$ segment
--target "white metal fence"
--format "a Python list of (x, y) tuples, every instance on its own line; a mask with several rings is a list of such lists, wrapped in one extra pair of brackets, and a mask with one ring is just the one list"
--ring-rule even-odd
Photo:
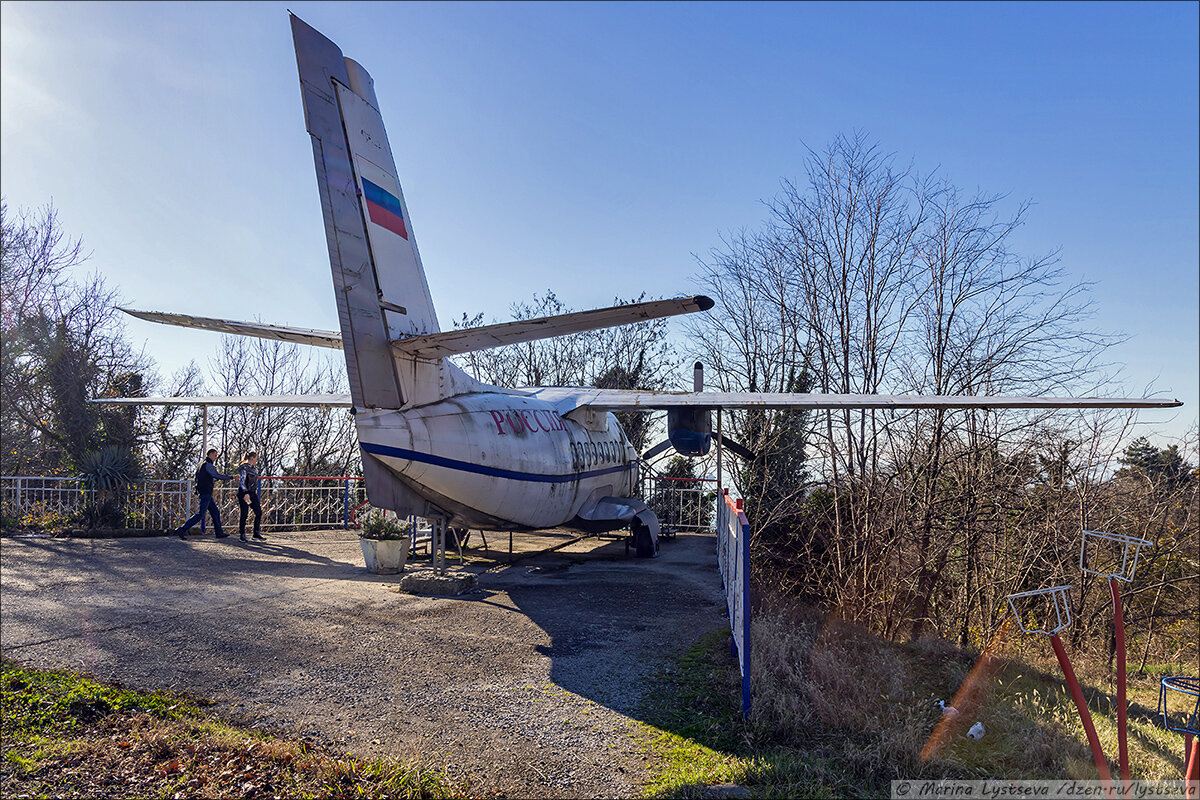
[[(78, 478), (34, 476), (0, 476), (0, 512), (6, 525), (45, 529), (87, 525), (90, 516), (94, 519), (105, 503), (113, 497), (88, 487)], [(189, 480), (142, 480), (122, 490), (119, 506), (123, 509), (125, 526), (132, 530), (161, 530), (179, 524), (196, 504)]]
[(643, 501), (656, 513), (663, 531), (712, 531), (717, 492), (715, 478), (677, 478), (658, 475), (643, 464), (640, 490)]
[(751, 670), (749, 578), (749, 547), (750, 527), (742, 506), (742, 500), (725, 493), (717, 507), (718, 561), (726, 596), (734, 651), (738, 657), (742, 679), (742, 711), (744, 716), (749, 716), (751, 700), (750, 680)]
[[(323, 477), (319, 476), (274, 476), (262, 478), (260, 498), (263, 530), (292, 530), (340, 528), (349, 528), (352, 509), (365, 498), (362, 488), (362, 478), (358, 476)], [(220, 508), (223, 526), (230, 527), (237, 526), (240, 513), (236, 498), (236, 486), (216, 487), (214, 498)], [(248, 515), (247, 526), (251, 524), (253, 512)]]
[[(262, 527), (266, 530), (293, 530), (349, 527), (351, 509), (362, 501), (361, 476), (268, 476), (263, 479), (261, 489)], [(31, 476), (0, 476), (0, 512), (6, 525), (43, 529), (85, 526), (96, 517), (109, 495), (89, 489), (78, 478)], [(199, 507), (193, 480), (142, 480), (122, 490), (119, 504), (125, 528), (134, 531), (171, 530), (180, 526)], [(235, 486), (218, 486), (214, 492), (224, 528), (236, 527), (240, 518)], [(246, 524), (252, 524), (252, 511)]]

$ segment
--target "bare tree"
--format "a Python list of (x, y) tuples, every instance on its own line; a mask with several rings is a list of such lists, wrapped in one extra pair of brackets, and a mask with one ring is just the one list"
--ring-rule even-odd
[[(202, 441), (202, 415), (198, 408), (186, 406), (164, 406), (152, 411), (152, 421), (148, 428), (145, 446), (150, 476), (161, 479), (180, 479), (190, 476), (195, 469), (204, 445)], [(199, 367), (193, 361), (172, 375), (165, 383), (153, 378), (153, 393), (169, 396), (193, 396), (204, 394), (204, 383)]]
[[(1028, 203), (1005, 216), (1002, 196), (965, 197), (946, 180), (920, 177), (911, 167), (903, 168), (862, 135), (836, 138), (825, 151), (808, 153), (806, 183), (785, 182), (761, 231), (730, 236), (701, 263), (700, 284), (718, 302), (712, 318), (691, 324), (692, 341), (724, 390), (795, 391), (797, 376), (817, 391), (843, 393), (1036, 394), (1096, 389), (1101, 356), (1115, 340), (1088, 327), (1087, 285), (1068, 282), (1055, 253), (1031, 258), (1016, 253), (1011, 241), (1028, 214)], [(1081, 526), (1105, 516), (1105, 469), (1130, 420), (1113, 414), (1068, 418), (1044, 413), (979, 411), (822, 411), (781, 437), (755, 440), (762, 464), (748, 464), (736, 474), (745, 493), (762, 496), (755, 515), (760, 573), (892, 635), (921, 636), (929, 628), (967, 640), (996, 619), (1004, 592), (1051, 575), (1069, 560)], [(768, 476), (786, 474), (798, 446), (808, 456), (789, 503), (772, 496)], [(775, 429), (761, 412), (730, 415), (736, 432), (747, 437)]]
[[(348, 475), (361, 473), (361, 458), (352, 417), (344, 411), (338, 410), (305, 408), (296, 410), (292, 420), (292, 436), (296, 444), (296, 457), (290, 469), (294, 474), (309, 475)], [(309, 367), (309, 385), (315, 393), (346, 393), (349, 389), (342, 360), (323, 356)]]
[[(795, 301), (789, 263), (769, 233), (750, 234), (744, 231), (725, 237), (721, 248), (713, 250), (706, 261), (700, 261), (699, 287), (714, 298), (714, 307), (708, 315), (688, 318), (684, 322), (695, 354), (708, 368), (705, 373), (723, 391), (807, 391), (810, 382), (807, 332), (791, 309)], [(811, 415), (801, 412), (723, 411), (723, 431), (759, 456), (750, 463), (730, 466), (732, 474), (760, 534), (754, 544), (764, 560), (797, 545), (792, 539), (805, 501), (808, 480), (806, 444), (811, 433)]]
[[(210, 442), (224, 453), (231, 467), (246, 452), (253, 450), (259, 454), (260, 471), (264, 474), (345, 474), (360, 463), (353, 422), (344, 411), (323, 411), (319, 409), (239, 406), (223, 408), (210, 420), (219, 442)], [(344, 367), (333, 358), (316, 354), (300, 345), (271, 340), (224, 336), (217, 354), (210, 363), (217, 392), (230, 395), (317, 394), (344, 392), (346, 385)]]
[[(677, 358), (667, 338), (667, 321), (660, 319), (630, 325), (539, 340), (467, 354), (459, 359), (460, 365), (477, 379), (493, 385), (509, 387), (532, 386), (595, 386), (600, 388), (661, 390), (677, 380)], [(535, 296), (531, 302), (514, 303), (511, 307), (513, 321), (568, 313), (572, 310), (560, 301), (552, 290)], [(617, 415), (632, 444), (641, 451), (647, 444), (652, 422), (647, 412), (623, 412)], [(470, 318), (465, 315), (454, 323), (456, 328), (476, 327), (485, 324), (482, 313)], [(616, 298), (614, 304), (643, 302), (647, 298), (642, 295), (626, 301)]]
[(102, 410), (90, 402), (91, 398), (139, 392), (152, 362), (129, 346), (117, 309), (118, 295), (97, 272), (80, 276), (79, 269), (87, 259), (80, 242), (66, 237), (52, 206), (11, 216), (5, 203), (0, 209), (0, 283), (2, 358), (0, 377), (0, 425), (6, 444), (0, 462), (4, 471), (70, 471), (85, 453), (105, 443), (131, 449), (138, 441), (139, 414), (126, 409)]
[(6, 201), (0, 199), (0, 270), (4, 274), (0, 286), (0, 304), (5, 333), (13, 332), (36, 309), (57, 298), (68, 286), (71, 272), (88, 260), (91, 254), (84, 252), (81, 239), (69, 239), (58, 220), (57, 211), (49, 204), (35, 211), (20, 209), (14, 217), (9, 211)]

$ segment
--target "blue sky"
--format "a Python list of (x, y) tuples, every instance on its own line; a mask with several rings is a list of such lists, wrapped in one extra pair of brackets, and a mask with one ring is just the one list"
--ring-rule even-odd
[[(93, 261), (135, 307), (336, 329), (326, 250), (286, 11), (288, 6), (372, 72), (434, 298), (444, 325), (466, 311), (504, 319), (510, 302), (550, 288), (575, 309), (606, 305), (615, 296), (689, 294), (697, 255), (718, 244), (720, 232), (759, 226), (782, 178), (801, 178), (806, 145), (819, 149), (839, 133), (860, 130), (923, 172), (937, 169), (960, 186), (1036, 203), (1016, 242), (1030, 256), (1059, 248), (1071, 279), (1095, 282), (1096, 326), (1131, 336), (1111, 357), (1125, 365), (1125, 391), (1139, 395), (1149, 385), (1188, 404), (1180, 413), (1148, 412), (1142, 419), (1175, 436), (1195, 424), (1200, 403), (1198, 4), (405, 4), (3, 3), (0, 7), (0, 186), (11, 208), (53, 201), (68, 232), (83, 237)], [(215, 352), (216, 336), (131, 321), (127, 329), (168, 370)]]

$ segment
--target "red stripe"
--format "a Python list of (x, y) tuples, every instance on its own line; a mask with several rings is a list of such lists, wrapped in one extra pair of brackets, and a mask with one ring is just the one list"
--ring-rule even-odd
[(384, 207), (367, 200), (366, 204), (371, 221), (382, 226), (407, 240), (408, 236), (404, 220)]

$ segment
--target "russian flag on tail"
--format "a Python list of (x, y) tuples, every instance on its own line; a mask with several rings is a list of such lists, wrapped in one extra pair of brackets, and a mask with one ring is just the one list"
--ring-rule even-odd
[(393, 232), (407, 240), (408, 236), (399, 199), (374, 183), (364, 178), (362, 181), (367, 208), (370, 220)]

